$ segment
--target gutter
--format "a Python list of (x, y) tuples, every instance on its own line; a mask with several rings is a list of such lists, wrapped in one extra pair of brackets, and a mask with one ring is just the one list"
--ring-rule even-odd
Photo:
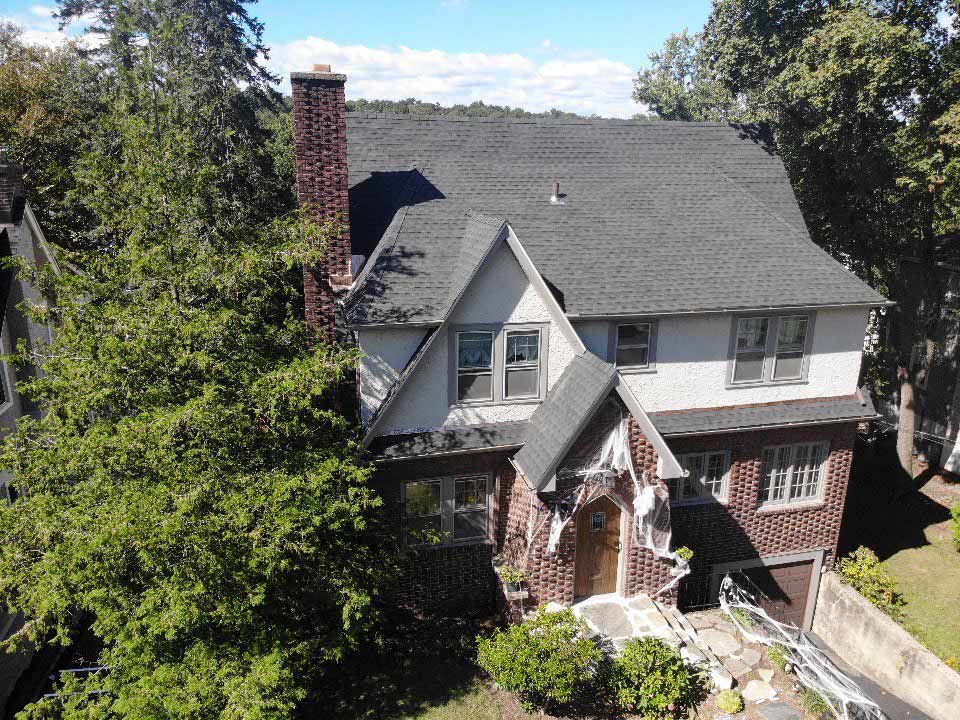
[(875, 421), (883, 418), (879, 413), (874, 415), (822, 420), (800, 421), (765, 425), (739, 426), (734, 428), (710, 430), (703, 430), (669, 433), (662, 433), (665, 438), (687, 437), (705, 435), (728, 434), (748, 431), (791, 428), (859, 422)]

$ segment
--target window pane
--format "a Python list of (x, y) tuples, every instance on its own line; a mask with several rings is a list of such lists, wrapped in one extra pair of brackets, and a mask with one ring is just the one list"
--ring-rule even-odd
[(417, 516), (439, 514), (441, 509), (441, 494), (440, 481), (422, 481), (406, 483), (406, 515), (411, 516)]
[(790, 468), (791, 447), (782, 447), (763, 451), (764, 477), (763, 498), (765, 502), (776, 502), (784, 500)]
[(519, 363), (534, 363), (539, 361), (539, 332), (526, 333), (514, 332), (508, 332), (507, 337), (506, 360), (507, 365)]
[(537, 397), (539, 389), (539, 372), (538, 368), (526, 368), (524, 369), (507, 369), (505, 375), (505, 382), (504, 395), (509, 398), (522, 397)]
[(797, 352), (777, 353), (776, 360), (773, 379), (794, 379), (802, 377), (802, 369), (804, 354), (801, 350)]
[(736, 355), (733, 382), (743, 382), (758, 381), (763, 378), (764, 356), (762, 352), (756, 353), (740, 353)]
[(492, 364), (492, 350), (493, 338), (492, 333), (484, 332), (464, 332), (458, 334), (458, 367), (463, 368), (490, 368)]
[(487, 514), (485, 509), (480, 511), (460, 512), (456, 513), (454, 517), (454, 535), (455, 539), (460, 539), (482, 537), (487, 534)]
[(487, 400), (492, 399), (492, 373), (467, 373), (458, 375), (458, 400)]
[(486, 508), (486, 477), (477, 477), (475, 478), (469, 478), (457, 479), (455, 485), (455, 506), (456, 510), (479, 508)]
[(714, 453), (708, 456), (707, 471), (704, 481), (705, 489), (705, 493), (719, 498), (722, 494), (723, 477), (725, 472), (725, 455), (722, 453)]
[(803, 349), (805, 342), (807, 327), (807, 318), (804, 316), (793, 316), (789, 317), (782, 317), (779, 322), (778, 341), (778, 349)]
[(644, 347), (639, 348), (619, 348), (616, 353), (616, 364), (619, 366), (648, 366), (648, 348)]
[(424, 543), (431, 542), (439, 538), (441, 531), (441, 517), (439, 514), (434, 516), (412, 517), (407, 517), (405, 523), (408, 541), (412, 543)]
[(690, 455), (685, 458), (686, 462), (685, 469), (689, 470), (689, 476), (684, 479), (682, 486), (683, 490), (682, 495), (682, 499), (686, 499), (695, 498), (700, 496), (704, 471), (704, 457), (701, 455)]
[(640, 323), (642, 324), (620, 325), (617, 329), (617, 342), (618, 346), (627, 345), (649, 345), (650, 327), (649, 323)]
[(765, 348), (766, 342), (768, 322), (768, 318), (743, 318), (738, 321), (737, 343), (736, 348), (738, 352), (743, 351), (761, 351)]

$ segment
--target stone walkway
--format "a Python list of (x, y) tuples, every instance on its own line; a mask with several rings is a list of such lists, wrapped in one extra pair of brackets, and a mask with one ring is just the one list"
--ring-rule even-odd
[(611, 652), (617, 652), (630, 637), (656, 637), (677, 648), (688, 663), (701, 666), (709, 672), (716, 688), (723, 689), (738, 685), (748, 709), (756, 709), (749, 716), (775, 720), (800, 720), (802, 714), (789, 704), (782, 702), (773, 682), (775, 672), (772, 667), (764, 667), (763, 654), (751, 643), (744, 644), (742, 637), (723, 611), (718, 609), (685, 614), (643, 596), (627, 599), (614, 595), (601, 595), (591, 597), (572, 606), (573, 612), (584, 620), (595, 636), (599, 635), (608, 643)]

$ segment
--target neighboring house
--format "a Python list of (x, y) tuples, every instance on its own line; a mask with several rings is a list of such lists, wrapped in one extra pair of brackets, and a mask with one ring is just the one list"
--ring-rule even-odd
[[(56, 262), (26, 198), (23, 182), (23, 167), (12, 160), (4, 148), (0, 148), (0, 256), (20, 255), (35, 265), (52, 264), (56, 267)], [(50, 327), (29, 320), (17, 306), (24, 302), (42, 302), (38, 290), (4, 268), (0, 273), (0, 302), (3, 308), (0, 330), (0, 353), (10, 354), (21, 340), (33, 347), (50, 339)], [(18, 419), (26, 415), (37, 417), (39, 411), (36, 406), (17, 392), (16, 383), (33, 374), (31, 369), (16, 370), (10, 363), (2, 362), (0, 366), (0, 438), (14, 428)], [(17, 680), (30, 663), (33, 652), (0, 655), (0, 712), (4, 708)], [(0, 639), (5, 638), (22, 623), (20, 616), (0, 613)], [(14, 492), (8, 485), (10, 473), (0, 468), (0, 502), (12, 502)]]
[(672, 563), (635, 544), (631, 531), (634, 488), (628, 476), (617, 477), (566, 526), (555, 553), (548, 552), (549, 514), (577, 485), (576, 469), (622, 413), (629, 417), (633, 463), (670, 488), (674, 544), (694, 549), (693, 574), (665, 600), (688, 605), (706, 602), (723, 572), (743, 568), (770, 596), (774, 613), (802, 624), (809, 622), (821, 568), (835, 559), (857, 425), (877, 415), (856, 391), (868, 312), (887, 301), (811, 242), (784, 168), (759, 128), (718, 124), (600, 120), (514, 120), (345, 113), (344, 77), (320, 67), (292, 75), (300, 202), (319, 218), (341, 218), (348, 230), (331, 242), (326, 264), (305, 272), (307, 318), (326, 332), (345, 324), (363, 352), (357, 398), (382, 491), (406, 529), (434, 529), (446, 538), (438, 546), (419, 546), (396, 593), (398, 601), (419, 607), (490, 600), (495, 557), (527, 572), (528, 606), (601, 593), (652, 594), (669, 582)]

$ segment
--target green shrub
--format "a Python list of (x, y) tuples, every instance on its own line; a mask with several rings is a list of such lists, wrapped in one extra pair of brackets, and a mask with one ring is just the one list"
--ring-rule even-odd
[(848, 557), (840, 559), (836, 568), (842, 580), (850, 585), (877, 607), (896, 620), (901, 620), (904, 601), (897, 588), (896, 582), (879, 560), (876, 554), (868, 548), (861, 546)]
[(788, 666), (792, 664), (792, 656), (785, 646), (779, 643), (776, 643), (770, 647), (768, 654), (772, 663), (782, 671), (786, 672)]
[(741, 627), (748, 630), (752, 629), (754, 626), (754, 621), (750, 614), (742, 608), (734, 608), (731, 612), (734, 618)]
[(675, 554), (682, 559), (688, 562), (691, 560), (694, 555), (694, 551), (686, 546), (682, 546), (676, 550)]
[(945, 664), (953, 670), (960, 673), (960, 659), (955, 656), (951, 656), (945, 660)]
[(738, 691), (732, 690), (723, 690), (716, 696), (716, 704), (718, 709), (726, 713), (734, 714), (740, 712), (744, 709), (744, 705), (742, 696)]
[(832, 714), (831, 708), (823, 696), (814, 690), (809, 688), (804, 688), (800, 694), (801, 703), (808, 714), (815, 718), (821, 718)]
[(549, 613), (542, 610), (521, 624), (497, 631), (491, 638), (478, 638), (478, 663), (501, 688), (514, 693), (528, 712), (570, 702), (590, 683), (601, 655), (597, 646), (583, 635), (584, 624), (568, 609)]
[(956, 549), (960, 552), (960, 501), (953, 506), (951, 511), (952, 519), (952, 526), (953, 542)]
[(500, 567), (500, 576), (504, 583), (520, 585), (519, 584), (525, 581), (525, 572), (521, 569), (515, 569), (509, 565), (506, 564)]
[(634, 638), (627, 641), (619, 657), (614, 660), (610, 672), (610, 688), (613, 698), (623, 710), (648, 718), (674, 717), (696, 704), (701, 694), (701, 677), (686, 665), (677, 651), (659, 639), (653, 638)]

